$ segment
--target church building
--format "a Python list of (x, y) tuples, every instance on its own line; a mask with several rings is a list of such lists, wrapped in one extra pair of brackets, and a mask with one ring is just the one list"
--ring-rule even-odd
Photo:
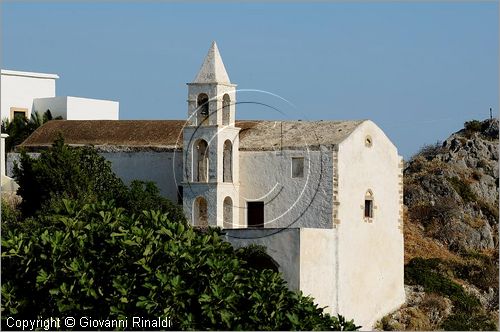
[[(383, 316), (399, 307), (404, 301), (403, 194), (402, 159), (394, 145), (377, 125), (369, 120), (337, 121), (237, 121), (237, 87), (229, 79), (217, 46), (214, 41), (194, 81), (187, 84), (187, 120), (140, 121), (132, 120), (66, 120), (50, 121), (32, 134), (21, 146), (32, 152), (47, 148), (60, 132), (69, 145), (94, 145), (103, 156), (111, 161), (113, 170), (126, 182), (136, 179), (154, 181), (163, 195), (181, 204), (188, 219), (197, 227), (214, 226), (224, 228), (225, 239), (237, 247), (253, 244), (263, 245), (290, 287), (313, 297), (318, 304), (332, 314), (339, 313), (367, 329)], [(18, 156), (12, 152), (7, 160), (10, 165)]]

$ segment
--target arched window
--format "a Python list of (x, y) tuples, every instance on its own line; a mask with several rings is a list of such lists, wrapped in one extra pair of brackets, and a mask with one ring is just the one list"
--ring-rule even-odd
[(207, 94), (203, 93), (202, 93), (198, 95), (197, 100), (197, 125), (208, 125), (209, 107), (209, 99)]
[(193, 146), (194, 147), (193, 152), (193, 181), (198, 182), (208, 182), (209, 153), (208, 145), (206, 141), (201, 139), (195, 142)]
[(229, 196), (224, 199), (223, 204), (223, 216), (224, 228), (232, 228), (233, 216), (233, 204), (232, 200)]
[(373, 192), (370, 190), (368, 190), (365, 195), (364, 213), (364, 217), (367, 218), (373, 218), (373, 210), (374, 206), (373, 197)]
[(193, 209), (193, 224), (196, 226), (208, 227), (208, 207), (207, 202), (205, 198), (200, 196), (195, 199)]
[(230, 140), (226, 140), (224, 143), (223, 152), (223, 182), (232, 182), (232, 144)]
[(223, 104), (222, 111), (222, 124), (225, 125), (229, 125), (230, 119), (230, 98), (228, 94), (224, 94), (223, 99), (223, 101), (222, 106)]

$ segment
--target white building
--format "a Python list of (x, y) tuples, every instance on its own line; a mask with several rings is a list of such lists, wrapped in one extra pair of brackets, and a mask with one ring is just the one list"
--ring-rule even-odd
[(11, 119), (18, 114), (27, 117), (33, 112), (33, 100), (37, 98), (46, 98), (55, 97), (56, 93), (56, 80), (60, 76), (52, 74), (15, 71), (1, 69), (1, 119), (6, 118)]
[(21, 145), (28, 149), (35, 150), (48, 147), (60, 131), (70, 145), (92, 144), (110, 161), (115, 172), (127, 182), (136, 179), (155, 181), (165, 196), (180, 203), (193, 225), (223, 227), (226, 232), (226, 239), (236, 246), (259, 244), (266, 246), (268, 254), (274, 259), (291, 289), (300, 289), (333, 314), (340, 313), (368, 329), (379, 318), (400, 306), (405, 300), (403, 275), (402, 160), (394, 146), (380, 128), (370, 121), (236, 121), (236, 86), (230, 82), (217, 48), (214, 42), (194, 82), (188, 84), (188, 120), (154, 121), (53, 121), (41, 127)]
[(42, 114), (48, 110), (50, 110), (53, 117), (61, 116), (63, 119), (72, 120), (118, 120), (119, 116), (119, 103), (115, 101), (103, 100), (75, 97), (56, 97), (56, 80), (60, 76), (53, 74), (26, 72), (7, 70), (1, 70), (1, 107), (0, 111), (2, 119), (6, 118), (12, 120), (14, 116), (20, 115), (29, 118), (33, 111)]

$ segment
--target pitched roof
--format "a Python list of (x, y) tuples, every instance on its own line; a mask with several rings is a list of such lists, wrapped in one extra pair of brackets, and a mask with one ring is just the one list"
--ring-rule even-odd
[(216, 43), (213, 41), (211, 46), (205, 58), (202, 66), (195, 79), (193, 83), (221, 83), (230, 84), (230, 81), (224, 65)]
[[(182, 129), (186, 122), (182, 120), (52, 120), (40, 127), (19, 146), (32, 150), (50, 146), (60, 133), (64, 138), (66, 143), (72, 145), (93, 145), (101, 149), (109, 150), (166, 149), (182, 149)], [(290, 149), (316, 148), (320, 145), (331, 145), (341, 143), (362, 121), (262, 121), (236, 121), (236, 127), (240, 127), (240, 150), (273, 150), (281, 148)]]

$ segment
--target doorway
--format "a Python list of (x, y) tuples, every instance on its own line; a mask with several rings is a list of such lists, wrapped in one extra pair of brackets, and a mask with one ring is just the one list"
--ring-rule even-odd
[(259, 228), (264, 228), (264, 202), (247, 202), (247, 219), (248, 227)]

